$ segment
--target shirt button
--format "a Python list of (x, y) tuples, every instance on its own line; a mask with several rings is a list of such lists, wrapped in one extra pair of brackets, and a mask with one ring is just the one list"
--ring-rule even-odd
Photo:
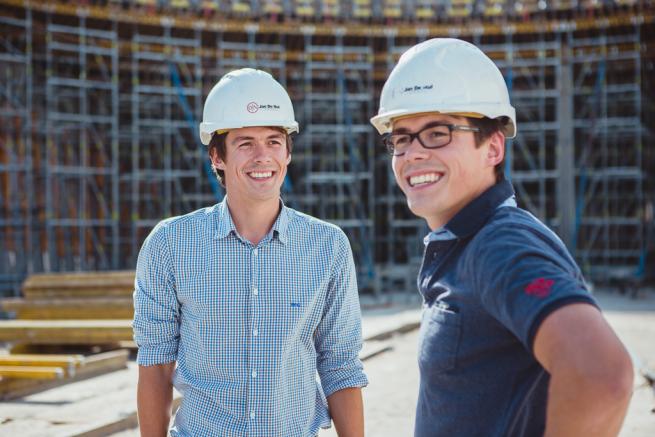
[(253, 419), (255, 418), (255, 412), (251, 412), (250, 414), (250, 418)]
[(258, 331), (259, 330), (255, 329), (253, 331), (253, 336), (257, 336), (258, 335)]
[(258, 249), (254, 249), (253, 252), (253, 256), (257, 256), (258, 254)]
[(254, 370), (252, 372), (252, 377), (253, 379), (257, 377), (257, 372), (258, 371)]
[(253, 289), (253, 293), (254, 295), (258, 295), (258, 291), (257, 287), (254, 287)]

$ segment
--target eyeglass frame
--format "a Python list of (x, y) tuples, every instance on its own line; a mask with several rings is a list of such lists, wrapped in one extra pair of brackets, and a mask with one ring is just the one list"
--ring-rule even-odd
[[(396, 133), (391, 132), (387, 133), (382, 136), (382, 141), (390, 155), (397, 157), (405, 155), (406, 152), (398, 154), (395, 153), (395, 147), (389, 143), (389, 138), (396, 135), (405, 135), (409, 136), (409, 146), (416, 138), (422, 147), (429, 150), (438, 149), (449, 145), (452, 141), (452, 135), (453, 131), (476, 132), (480, 132), (479, 128), (471, 126), (436, 122), (433, 123), (429, 123), (418, 131), (413, 133), (406, 132)], [(424, 144), (419, 135), (426, 130), (440, 126), (449, 128), (449, 139), (445, 144), (434, 147), (429, 147)]]

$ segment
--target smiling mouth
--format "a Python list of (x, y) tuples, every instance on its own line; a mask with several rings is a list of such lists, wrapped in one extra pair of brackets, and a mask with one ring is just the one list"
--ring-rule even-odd
[(253, 172), (249, 172), (247, 173), (250, 178), (257, 180), (261, 180), (268, 179), (272, 177), (274, 173), (273, 171), (257, 171)]
[(407, 178), (407, 181), (410, 187), (416, 187), (423, 186), (435, 183), (439, 181), (443, 177), (443, 173), (427, 173), (423, 174), (414, 176)]

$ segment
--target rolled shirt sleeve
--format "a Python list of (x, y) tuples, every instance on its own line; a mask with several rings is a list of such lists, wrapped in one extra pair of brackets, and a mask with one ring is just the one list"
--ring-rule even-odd
[(155, 227), (144, 243), (138, 257), (133, 298), (134, 302), (134, 318), (133, 323), (134, 339), (138, 347), (137, 361), (138, 365), (147, 366), (169, 363), (176, 360), (179, 340), (179, 307), (175, 287), (175, 279), (171, 254), (167, 242), (167, 224), (163, 222)]
[(368, 381), (363, 371), (363, 366), (359, 358), (359, 353), (362, 347), (361, 311), (359, 303), (354, 261), (351, 249), (347, 237), (340, 230), (333, 242), (335, 247), (333, 269), (327, 293), (323, 317), (316, 330), (315, 343), (317, 354), (317, 368), (325, 395), (329, 396), (335, 392), (345, 388), (366, 386)]

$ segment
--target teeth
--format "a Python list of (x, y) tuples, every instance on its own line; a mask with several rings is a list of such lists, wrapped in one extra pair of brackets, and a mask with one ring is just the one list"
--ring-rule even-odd
[(409, 184), (410, 182), (410, 186), (414, 186), (422, 184), (435, 182), (438, 181), (441, 177), (441, 175), (434, 173), (430, 173), (428, 174), (424, 174), (410, 177)]
[(272, 177), (272, 171), (268, 171), (270, 172), (254, 172), (250, 173), (250, 176), (257, 179)]

